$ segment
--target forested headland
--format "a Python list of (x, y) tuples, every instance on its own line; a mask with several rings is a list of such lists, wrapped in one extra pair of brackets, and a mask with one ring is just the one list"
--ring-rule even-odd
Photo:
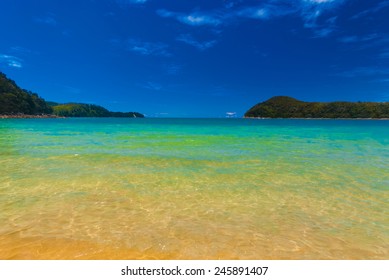
[(8, 78), (4, 73), (0, 72), (0, 115), (8, 117), (90, 117), (114, 117), (137, 118), (142, 118), (145, 116), (137, 112), (112, 112), (101, 106), (89, 104), (75, 103), (60, 104), (55, 102), (48, 102), (37, 94), (21, 88), (12, 80)]
[(345, 118), (358, 119), (356, 118), (367, 119), (371, 118), (376, 119), (389, 118), (389, 102), (344, 102), (340, 101), (336, 102), (304, 102), (288, 96), (276, 96), (254, 106), (246, 112), (244, 116), (247, 118)]

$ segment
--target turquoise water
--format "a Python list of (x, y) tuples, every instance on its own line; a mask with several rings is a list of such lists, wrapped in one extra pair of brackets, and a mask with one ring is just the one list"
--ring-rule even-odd
[(389, 244), (388, 194), (389, 186), (389, 121), (361, 120), (274, 120), (239, 119), (9, 119), (0, 121), (0, 259), (155, 259), (387, 259)]

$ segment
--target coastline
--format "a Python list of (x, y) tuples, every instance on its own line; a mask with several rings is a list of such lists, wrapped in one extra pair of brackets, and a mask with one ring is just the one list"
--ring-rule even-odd
[(56, 118), (64, 118), (66, 117), (62, 117), (54, 115), (30, 115), (22, 114), (10, 115), (6, 114), (8, 115), (0, 115), (0, 119), (33, 119), (31, 118), (38, 119)]

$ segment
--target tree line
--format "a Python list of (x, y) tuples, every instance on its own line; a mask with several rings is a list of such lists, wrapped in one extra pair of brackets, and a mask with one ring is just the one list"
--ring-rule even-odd
[(389, 102), (308, 102), (300, 101), (291, 97), (283, 96), (276, 96), (254, 106), (245, 113), (245, 117), (270, 118), (389, 118)]

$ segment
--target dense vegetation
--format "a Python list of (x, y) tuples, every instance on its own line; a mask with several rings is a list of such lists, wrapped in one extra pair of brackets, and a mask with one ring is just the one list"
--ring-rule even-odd
[(7, 78), (6, 75), (0, 72), (0, 115), (18, 115), (16, 114), (32, 115), (53, 114), (62, 117), (124, 117), (131, 118), (135, 117), (140, 118), (145, 117), (141, 114), (136, 112), (129, 112), (125, 113), (121, 112), (111, 112), (101, 106), (86, 104), (71, 103), (65, 104), (61, 104), (54, 102), (47, 102), (36, 94), (18, 87), (15, 82)]
[(305, 102), (286, 96), (277, 96), (254, 106), (245, 113), (245, 117), (272, 118), (389, 118), (389, 102), (330, 102), (326, 103), (322, 102)]
[(0, 114), (27, 114), (31, 115), (48, 114), (52, 114), (52, 108), (46, 103), (44, 99), (40, 98), (37, 94), (26, 90), (24, 90), (17, 86), (15, 82), (7, 78), (4, 74), (0, 72)]
[(63, 117), (125, 117), (130, 118), (135, 117), (140, 118), (145, 117), (141, 114), (136, 112), (121, 113), (123, 112), (112, 112), (100, 106), (96, 105), (87, 104), (71, 103), (66, 104), (58, 104), (53, 106), (53, 111), (55, 115)]

